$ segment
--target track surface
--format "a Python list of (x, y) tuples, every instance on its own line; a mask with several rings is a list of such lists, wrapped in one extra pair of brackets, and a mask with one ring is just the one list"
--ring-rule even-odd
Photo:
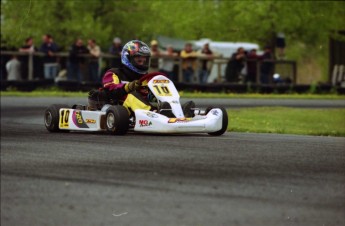
[[(43, 113), (46, 105), (50, 104), (47, 99), (1, 98), (1, 225), (65, 225), (246, 225), (329, 225), (340, 226), (345, 224), (345, 139), (341, 138), (264, 134), (229, 133), (219, 137), (198, 134), (185, 136), (178, 135), (166, 136), (129, 134), (119, 137), (96, 133), (68, 133), (52, 134), (47, 132), (43, 125)], [(73, 103), (77, 99), (65, 98), (56, 103)]]

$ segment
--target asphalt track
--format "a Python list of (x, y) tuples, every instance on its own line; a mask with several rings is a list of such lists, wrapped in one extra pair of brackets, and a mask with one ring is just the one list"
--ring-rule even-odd
[[(87, 225), (163, 225), (167, 226), (186, 225), (265, 225), (341, 226), (345, 224), (345, 138), (303, 136), (268, 134), (227, 133), (219, 138), (201, 134), (186, 135), (150, 135), (129, 133), (125, 136), (112, 136), (100, 133), (48, 133), (43, 124), (43, 113), (46, 106), (53, 102), (71, 104), (76, 102), (83, 103), (83, 99), (73, 98), (19, 98), (1, 97), (1, 226), (30, 225), (61, 225), (66, 226)], [(323, 102), (323, 107), (342, 107), (342, 102), (336, 105)], [(248, 105), (238, 100), (238, 107)], [(211, 104), (216, 106), (218, 100), (213, 100)], [(316, 101), (310, 108), (323, 101)], [(209, 105), (200, 101), (198, 105)]]

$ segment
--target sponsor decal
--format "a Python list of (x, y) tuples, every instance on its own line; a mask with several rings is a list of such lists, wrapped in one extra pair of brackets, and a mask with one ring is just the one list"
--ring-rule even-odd
[[(172, 96), (172, 94), (167, 86), (164, 85), (166, 84), (160, 84), (156, 85), (158, 84), (151, 86), (155, 89), (152, 90), (156, 96)], [(168, 80), (163, 80), (166, 81)]]
[(151, 112), (148, 112), (145, 114), (149, 117), (154, 118), (158, 118), (158, 114), (157, 116), (156, 114)]
[(73, 111), (72, 120), (73, 122), (77, 127), (82, 128), (89, 128), (85, 122), (82, 116), (82, 115), (81, 111), (77, 110), (75, 110)]
[(212, 110), (211, 113), (216, 116), (220, 115), (219, 114), (218, 110)]
[(170, 118), (168, 121), (168, 123), (185, 123), (191, 120), (191, 118)]
[(69, 128), (69, 120), (70, 110), (62, 110), (61, 108), (60, 113), (59, 128)]
[(179, 104), (179, 101), (173, 100), (175, 101), (173, 101), (170, 103)]
[(96, 122), (96, 120), (92, 119), (86, 119), (85, 122), (91, 124), (95, 124)]
[(169, 83), (169, 80), (153, 80), (153, 83)]
[(153, 125), (152, 124), (152, 122), (148, 120), (139, 120), (139, 123), (140, 127), (145, 127)]
[(142, 52), (149, 53), (150, 51), (148, 47), (146, 46), (142, 46), (140, 49)]

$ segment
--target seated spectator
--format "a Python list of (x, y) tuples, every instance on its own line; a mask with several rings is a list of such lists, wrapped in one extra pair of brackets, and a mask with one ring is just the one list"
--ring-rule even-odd
[(39, 50), (40, 51), (46, 54), (43, 58), (44, 72), (44, 78), (47, 79), (55, 79), (59, 69), (59, 65), (57, 61), (57, 57), (55, 55), (58, 51), (59, 50), (57, 45), (54, 41), (52, 36), (50, 34), (46, 34), (42, 37), (43, 41), (43, 42)]
[(116, 36), (113, 40), (113, 44), (110, 47), (108, 51), (108, 52), (116, 57), (111, 60), (111, 62), (110, 67), (114, 68), (118, 68), (120, 67), (122, 63), (121, 62), (121, 54), (123, 46), (122, 45), (121, 39), (117, 37)]
[(162, 58), (162, 65), (159, 71), (167, 75), (169, 78), (170, 79), (174, 81), (177, 81), (177, 79), (174, 73), (175, 58), (173, 58), (178, 56), (178, 55), (174, 50), (172, 46), (170, 45), (168, 45), (166, 51), (162, 52), (161, 55), (165, 57)]
[(86, 61), (86, 57), (85, 56), (81, 56), (81, 54), (85, 54), (89, 53), (89, 51), (85, 45), (84, 46), (83, 41), (81, 38), (77, 38), (74, 44), (71, 45), (69, 52), (69, 63), (67, 75), (69, 80), (77, 80), (78, 82), (82, 82), (83, 80), (82, 68), (84, 65)]
[(97, 45), (95, 40), (94, 39), (90, 39), (89, 41), (88, 39), (88, 47), (87, 47), (91, 55), (91, 57), (89, 60), (89, 73), (91, 81), (96, 82), (100, 82), (99, 69), (99, 59), (101, 52), (101, 50), (99, 46)]

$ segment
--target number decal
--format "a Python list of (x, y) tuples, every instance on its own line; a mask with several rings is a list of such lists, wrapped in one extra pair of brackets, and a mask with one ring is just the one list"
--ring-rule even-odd
[(153, 85), (153, 88), (154, 86), (156, 92), (155, 93), (156, 95), (161, 96), (172, 96), (172, 95), (168, 87), (163, 85)]
[(60, 123), (59, 127), (62, 128), (68, 128), (69, 126), (69, 120), (70, 110), (60, 110)]

